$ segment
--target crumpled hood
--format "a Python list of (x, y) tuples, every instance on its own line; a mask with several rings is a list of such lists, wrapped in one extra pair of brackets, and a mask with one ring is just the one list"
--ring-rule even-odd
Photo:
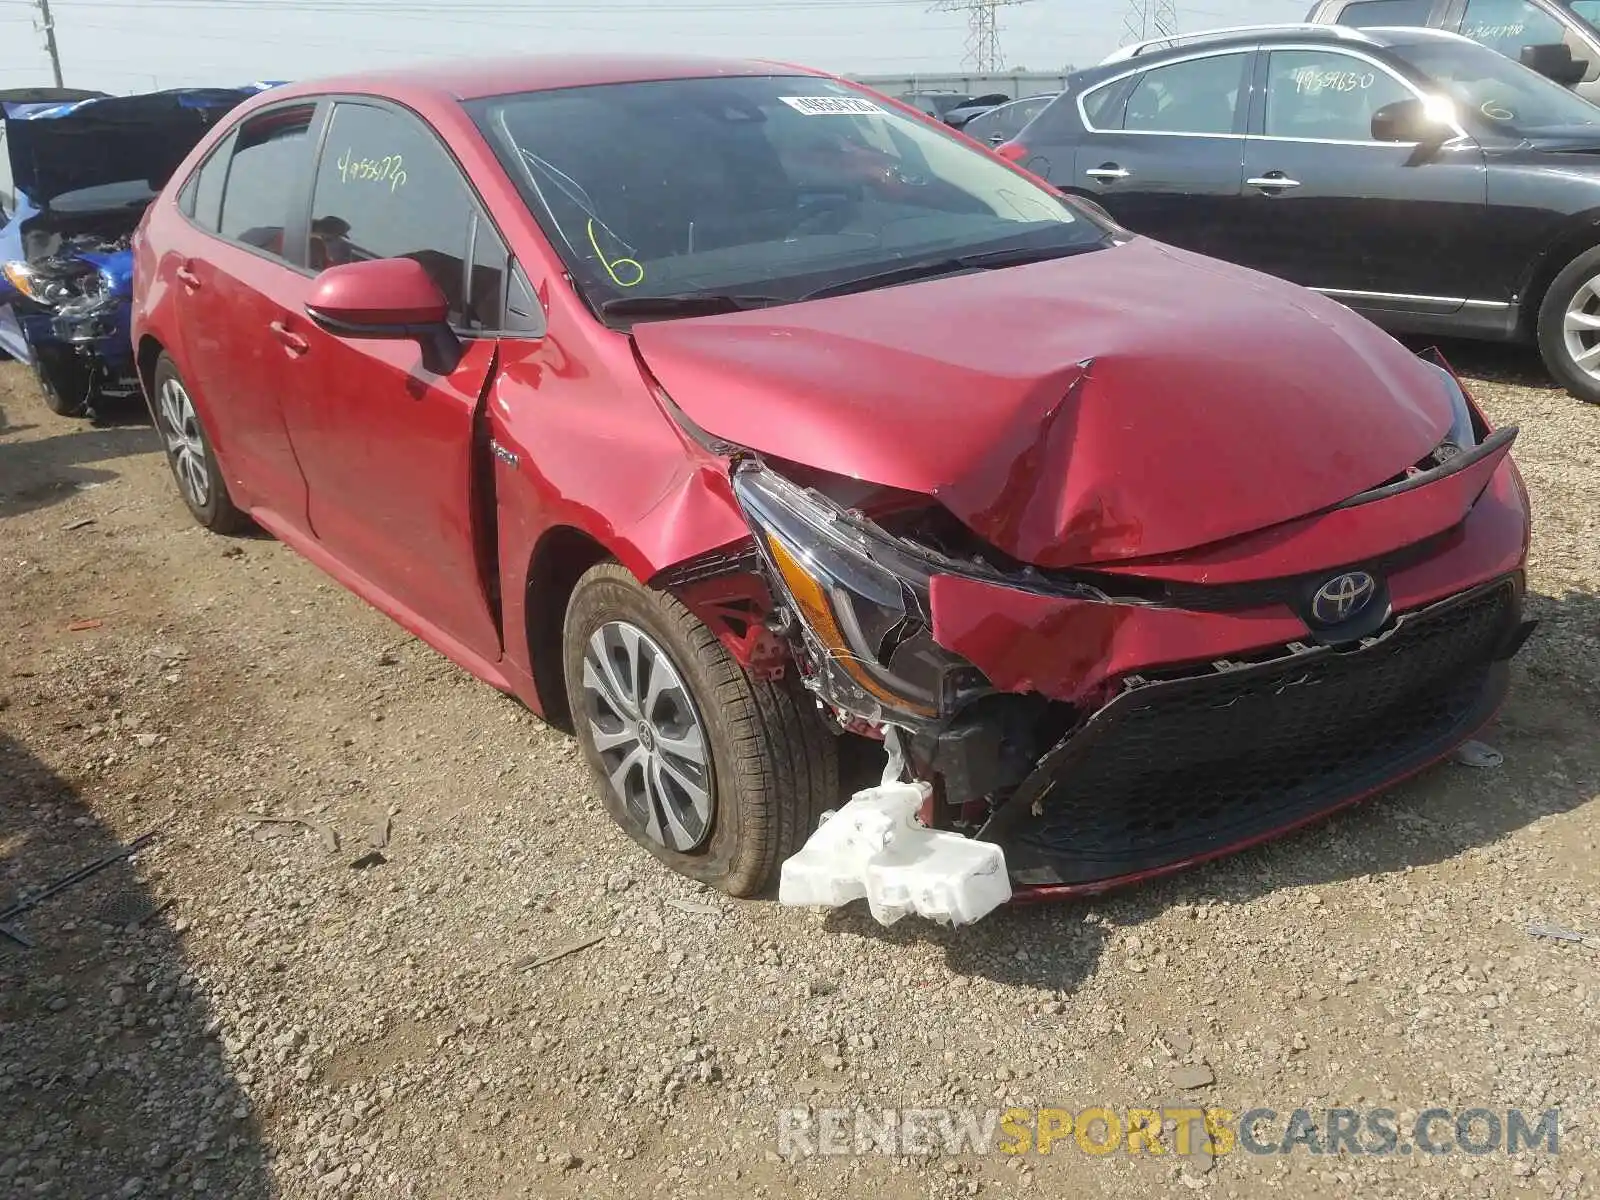
[(157, 191), (219, 117), (267, 85), (251, 85), (241, 88), (182, 89), (127, 97), (94, 98), (62, 104), (12, 102), (0, 104), (5, 120), (5, 139), (15, 186), (40, 205), (66, 193), (112, 183), (145, 180)]
[(1402, 473), (1436, 446), (1450, 427), (1451, 407), (1434, 371), (1391, 338), (1338, 303), (1257, 273), (1136, 237), (1126, 244), (1069, 258), (751, 312), (637, 324), (632, 333), (643, 359), (678, 407), (702, 429), (771, 456), (934, 497), (990, 545), (1046, 568), (1102, 562), (1185, 550), (1310, 514)]

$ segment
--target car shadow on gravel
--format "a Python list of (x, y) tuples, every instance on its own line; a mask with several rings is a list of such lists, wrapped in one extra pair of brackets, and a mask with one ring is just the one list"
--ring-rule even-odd
[[(158, 450), (160, 441), (145, 415), (141, 421), (130, 415), (125, 421), (95, 427), (86, 422), (74, 422), (67, 431), (42, 438), (0, 441), (0, 518), (20, 515), (68, 500), (84, 489), (114, 480), (116, 474), (93, 464)], [(0, 407), (0, 438), (37, 430), (38, 424), (13, 424), (5, 408)]]
[[(0, 934), (0, 1195), (87, 1198), (199, 1194), (253, 1200), (273, 1194), (267, 1164), (254, 1119), (229, 1071), (215, 1022), (184, 954), (179, 930), (124, 858), (7, 922), (33, 944), (29, 949)], [(0, 731), (0, 912), (123, 846), (68, 784), (4, 731)], [(158, 873), (162, 855), (182, 852), (156, 839), (147, 850)]]
[[(877, 925), (861, 902), (829, 913), (826, 925), (832, 933), (868, 937), (893, 945), (932, 943), (943, 948), (950, 971), (1056, 995), (1069, 996), (1094, 972), (1101, 954), (1118, 929), (1137, 927), (1177, 905), (1245, 904), (1281, 890), (1322, 887), (1366, 876), (1385, 876), (1435, 864), (1498, 842), (1541, 818), (1571, 811), (1600, 794), (1600, 741), (1593, 736), (1600, 694), (1600, 596), (1571, 592), (1563, 597), (1530, 595), (1529, 612), (1545, 622), (1515, 661), (1511, 694), (1498, 719), (1480, 736), (1505, 754), (1502, 765), (1486, 771), (1447, 761), (1363, 804), (1284, 838), (1150, 884), (1133, 886), (1096, 899), (1008, 906), (963, 929), (940, 927), (911, 916), (889, 928)], [(1557, 628), (1571, 630), (1575, 637), (1540, 645), (1541, 637)]]

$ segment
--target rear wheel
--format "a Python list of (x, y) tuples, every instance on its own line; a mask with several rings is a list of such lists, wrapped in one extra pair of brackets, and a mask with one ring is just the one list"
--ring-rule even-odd
[(1537, 320), (1537, 339), (1542, 358), (1554, 377), (1572, 395), (1589, 403), (1600, 404), (1600, 246), (1578, 256), (1561, 271), (1552, 282), (1541, 304)]
[(91, 397), (92, 371), (78, 355), (58, 347), (40, 347), (35, 352), (35, 374), (46, 407), (56, 414), (64, 416), (82, 416), (87, 412)]
[(157, 362), (154, 374), (155, 416), (158, 430), (163, 440), (169, 465), (185, 503), (197, 521), (212, 532), (223, 534), (238, 532), (247, 527), (249, 519), (233, 503), (210, 443), (185, 384), (172, 359), (163, 352)]
[(676, 871), (739, 897), (759, 893), (775, 882), (781, 862), (804, 844), (823, 810), (839, 802), (837, 740), (823, 724), (813, 702), (792, 678), (767, 682), (749, 678), (704, 624), (671, 595), (645, 588), (621, 565), (603, 562), (582, 576), (570, 600), (564, 628), (564, 668), (575, 729), (607, 811), (631, 838)]

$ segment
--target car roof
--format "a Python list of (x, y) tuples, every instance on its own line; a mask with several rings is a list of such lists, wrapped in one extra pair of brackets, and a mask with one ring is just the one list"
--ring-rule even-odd
[(1121, 47), (1082, 75), (1098, 78), (1109, 72), (1106, 68), (1130, 66), (1189, 54), (1199, 48), (1224, 49), (1287, 41), (1384, 48), (1430, 41), (1476, 44), (1461, 34), (1445, 30), (1417, 27), (1391, 27), (1359, 28), (1329, 24), (1281, 23), (1219, 28), (1150, 39)]
[(448, 60), (396, 68), (299, 81), (276, 91), (275, 95), (288, 96), (342, 92), (373, 93), (401, 100), (427, 98), (465, 101), (499, 95), (573, 87), (711, 77), (777, 75), (827, 75), (811, 68), (772, 61), (710, 57), (631, 54), (557, 55), (527, 55), (490, 59)]

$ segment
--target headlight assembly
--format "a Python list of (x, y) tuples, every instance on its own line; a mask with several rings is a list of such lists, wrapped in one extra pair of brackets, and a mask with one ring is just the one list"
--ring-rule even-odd
[(1452, 423), (1444, 438), (1432, 452), (1432, 457), (1440, 464), (1478, 445), (1480, 422), (1456, 376), (1440, 361), (1426, 357), (1422, 360), (1437, 373), (1452, 408)]
[(935, 720), (946, 707), (946, 690), (976, 672), (932, 642), (928, 598), (931, 564), (901, 548), (893, 539), (752, 460), (745, 461), (733, 474), (734, 492), (752, 528), (759, 551), (782, 595), (777, 598), (792, 608), (831, 699), (844, 709), (870, 719), (912, 722)]
[(41, 306), (52, 307), (73, 300), (99, 295), (104, 289), (104, 280), (100, 272), (88, 263), (76, 263), (71, 270), (49, 270), (40, 265), (19, 261), (4, 263), (3, 273), (7, 281), (26, 298)]

